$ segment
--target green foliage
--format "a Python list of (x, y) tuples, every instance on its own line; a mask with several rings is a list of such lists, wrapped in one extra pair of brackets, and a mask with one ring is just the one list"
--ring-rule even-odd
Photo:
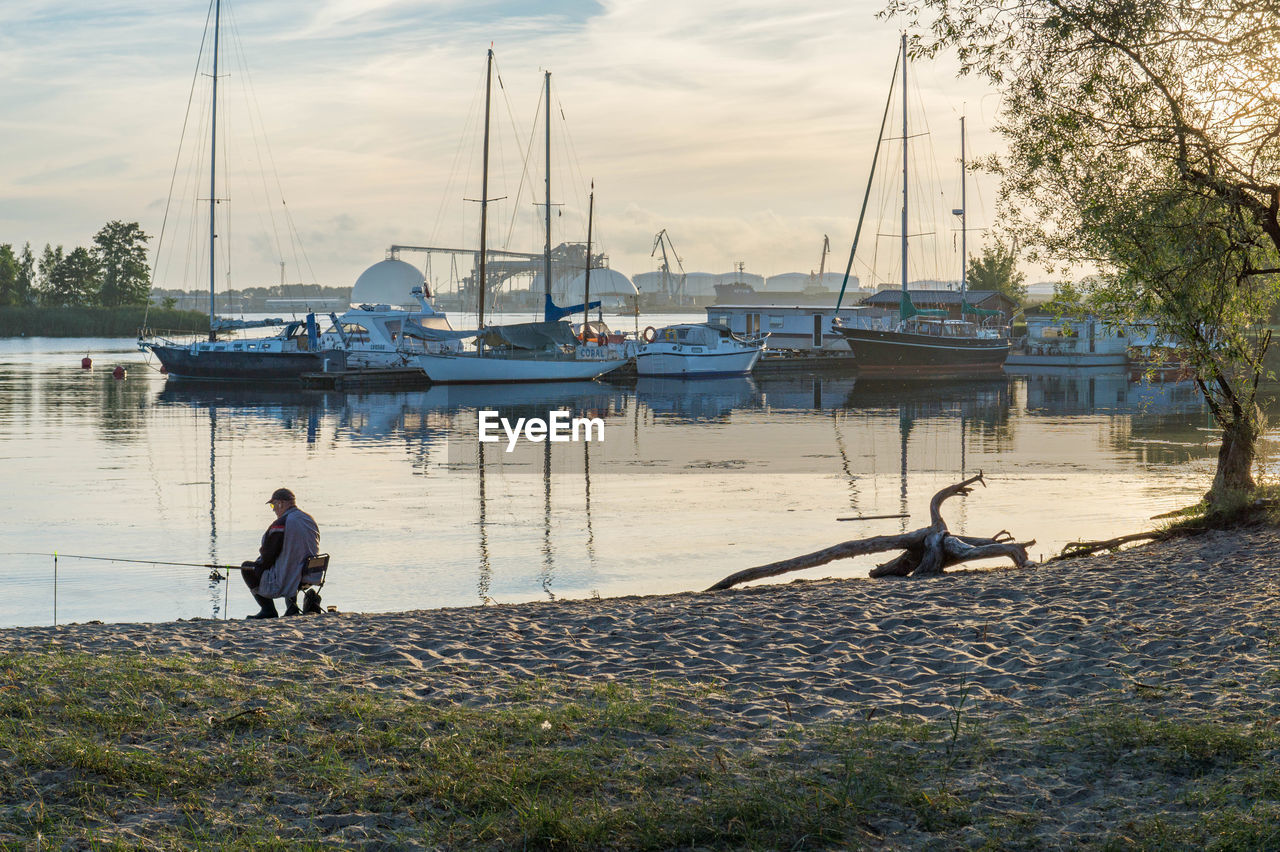
[(18, 257), (17, 276), (15, 286), (15, 305), (30, 305), (34, 303), (36, 292), (36, 274), (35, 259), (30, 247), (30, 243), (25, 243), (22, 251)]
[(47, 269), (43, 261), (41, 269), (45, 279), (41, 297), (44, 304), (52, 306), (92, 305), (97, 303), (99, 265), (92, 254), (85, 248), (77, 247), (63, 257), (61, 245), (51, 256), (51, 262)]
[(19, 268), (18, 260), (11, 244), (0, 244), (0, 307), (15, 304), (17, 299)]
[(130, 305), (146, 305), (150, 297), (150, 279), (146, 243), (150, 239), (136, 223), (126, 223), (116, 220), (107, 223), (95, 236), (92, 248), (77, 247), (67, 253), (62, 246), (46, 245), (37, 263), (28, 243), (16, 257), (9, 244), (0, 245), (0, 306), (29, 306), (37, 303), (52, 307), (100, 305), (111, 308)]
[(925, 53), (953, 47), (965, 72), (985, 75), (1004, 97), (998, 129), (1009, 143), (1007, 153), (987, 164), (1001, 177), (1005, 226), (1040, 260), (1100, 270), (1091, 305), (1109, 321), (1149, 318), (1182, 345), (1224, 436), (1211, 498), (1252, 490), (1251, 463), (1261, 425), (1255, 395), (1269, 336), (1254, 334), (1280, 296), (1280, 134), (1280, 102), (1272, 90), (1280, 75), (1280, 52), (1275, 50), (1275, 4), (1243, 0), (1223, 0), (1210, 4), (1161, 0), (1079, 0), (1066, 4), (1053, 0), (894, 0), (888, 11), (928, 25), (933, 37), (916, 47)]
[(1018, 270), (1018, 257), (1013, 246), (999, 241), (985, 247), (982, 254), (971, 258), (967, 273), (969, 289), (993, 290), (1006, 296), (1016, 304), (1022, 305), (1027, 296), (1027, 288), (1025, 284), (1025, 275)]
[(113, 220), (105, 225), (95, 236), (93, 254), (100, 267), (99, 303), (106, 307), (125, 305), (147, 304), (149, 298), (150, 282), (146, 243), (149, 239), (136, 222), (127, 224), (118, 220)]

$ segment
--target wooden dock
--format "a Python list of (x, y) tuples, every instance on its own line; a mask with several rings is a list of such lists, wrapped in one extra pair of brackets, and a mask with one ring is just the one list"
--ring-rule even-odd
[(417, 368), (370, 368), (368, 369), (349, 369), (338, 371), (305, 373), (301, 377), (302, 386), (307, 389), (345, 391), (396, 390), (422, 390), (432, 385), (424, 371)]

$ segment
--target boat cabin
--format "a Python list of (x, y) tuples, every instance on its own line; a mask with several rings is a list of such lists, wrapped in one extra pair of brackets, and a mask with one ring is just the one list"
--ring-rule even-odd
[[(323, 339), (332, 345), (355, 351), (373, 353), (444, 351), (457, 350), (457, 340), (448, 339), (452, 329), (446, 315), (435, 311), (408, 311), (383, 304), (375, 305), (363, 304), (342, 314), (326, 331)], [(426, 342), (422, 339), (421, 328), (442, 332), (442, 340)], [(414, 334), (406, 334), (406, 322), (415, 325)]]
[(724, 325), (739, 337), (769, 333), (769, 350), (827, 350), (847, 352), (848, 347), (843, 336), (832, 327), (832, 320), (838, 316), (845, 327), (886, 329), (890, 328), (890, 315), (887, 311), (856, 306), (842, 307), (838, 313), (831, 307), (800, 305), (739, 304), (735, 305), (714, 305), (706, 308), (708, 323)]
[(722, 340), (733, 340), (735, 336), (731, 329), (725, 325), (715, 324), (681, 324), (663, 328), (657, 331), (654, 342), (663, 342), (691, 346), (714, 348), (718, 346)]

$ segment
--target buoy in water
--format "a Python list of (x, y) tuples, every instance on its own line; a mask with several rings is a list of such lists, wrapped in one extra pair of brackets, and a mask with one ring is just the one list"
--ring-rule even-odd
[(92, 365), (92, 359), (87, 355), (82, 359), (81, 364), (82, 369), (90, 369)]
[(125, 378), (127, 374), (125, 368), (121, 366), (116, 366), (113, 371), (112, 375), (114, 379), (121, 380)]

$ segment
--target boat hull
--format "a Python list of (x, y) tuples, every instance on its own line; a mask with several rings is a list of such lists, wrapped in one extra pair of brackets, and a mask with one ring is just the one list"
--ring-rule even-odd
[(425, 354), (414, 356), (410, 363), (421, 368), (433, 384), (469, 384), (585, 381), (593, 379), (625, 364), (625, 359), (520, 358), (490, 355), (480, 356), (472, 354)]
[(305, 373), (341, 370), (345, 368), (345, 353), (340, 350), (322, 350), (311, 352), (285, 352), (207, 351), (185, 346), (151, 344), (146, 347), (154, 354), (169, 375), (179, 378), (190, 379), (239, 381), (267, 380), (271, 381), (298, 380)]
[(692, 353), (652, 348), (652, 345), (645, 345), (636, 356), (636, 371), (638, 376), (715, 376), (742, 375), (750, 372), (761, 355), (762, 349), (758, 347), (730, 352), (720, 352)]
[(943, 338), (917, 333), (856, 328), (840, 329), (854, 354), (855, 365), (861, 374), (956, 374), (1000, 371), (1011, 349), (1008, 338)]

